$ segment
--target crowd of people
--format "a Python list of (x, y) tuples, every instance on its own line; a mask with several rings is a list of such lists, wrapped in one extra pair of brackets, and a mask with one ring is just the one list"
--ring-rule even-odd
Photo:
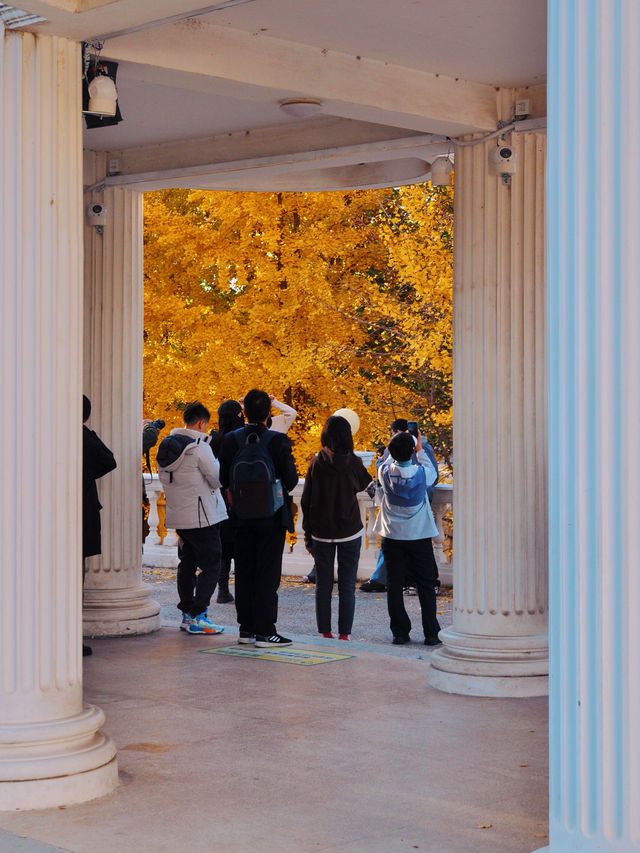
[[(240, 644), (252, 644), (259, 648), (289, 646), (293, 641), (277, 632), (278, 597), (286, 532), (293, 532), (294, 510), (291, 493), (299, 480), (287, 431), (296, 416), (295, 410), (259, 389), (252, 389), (241, 400), (226, 400), (217, 408), (218, 428), (210, 430), (211, 412), (200, 402), (188, 403), (183, 412), (184, 426), (173, 430), (157, 447), (156, 462), (166, 501), (166, 523), (179, 537), (177, 580), (178, 607), (183, 617), (179, 628), (190, 634), (217, 635), (225, 630), (209, 616), (210, 603), (217, 586), (219, 603), (235, 602)], [(430, 504), (430, 493), (438, 478), (436, 457), (414, 423), (399, 419), (392, 424), (390, 444), (378, 458), (376, 484), (355, 452), (350, 421), (336, 413), (325, 422), (319, 449), (308, 466), (300, 506), (306, 548), (314, 558), (316, 624), (320, 636), (332, 639), (332, 597), (337, 560), (338, 615), (338, 639), (349, 641), (354, 619), (356, 582), (363, 530), (357, 495), (367, 488), (375, 491), (379, 508), (375, 527), (381, 538), (379, 565), (372, 582), (387, 590), (387, 604), (394, 645), (410, 642), (411, 623), (404, 606), (403, 591), (409, 583), (415, 586), (420, 602), (425, 645), (437, 645), (440, 627), (435, 613), (438, 572), (431, 541), (437, 532)], [(235, 600), (228, 586), (232, 561), (235, 575)], [(157, 439), (161, 421), (151, 422)]]

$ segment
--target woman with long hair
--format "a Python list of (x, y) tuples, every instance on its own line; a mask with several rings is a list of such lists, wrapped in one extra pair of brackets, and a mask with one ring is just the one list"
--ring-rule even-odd
[(309, 465), (301, 500), (306, 549), (314, 556), (316, 571), (316, 614), (318, 631), (326, 638), (332, 638), (331, 609), (335, 559), (337, 554), (339, 603), (338, 612), (339, 639), (348, 640), (352, 629), (355, 607), (355, 588), (363, 530), (357, 494), (365, 489), (372, 479), (360, 459), (353, 453), (353, 439), (349, 421), (339, 416), (331, 416), (325, 423), (321, 436), (322, 448)]

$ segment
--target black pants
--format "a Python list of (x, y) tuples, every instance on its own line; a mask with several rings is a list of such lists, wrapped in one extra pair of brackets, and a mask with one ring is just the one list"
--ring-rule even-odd
[(338, 614), (338, 634), (351, 634), (355, 609), (355, 587), (362, 540), (360, 538), (346, 542), (332, 543), (314, 540), (312, 545), (316, 572), (316, 588), (315, 593), (317, 626), (320, 633), (331, 632), (331, 602), (333, 589), (335, 556), (337, 551), (338, 575), (338, 593), (339, 597)]
[(277, 590), (280, 584), (282, 565), (282, 558), (286, 531), (278, 520), (267, 519), (250, 525), (237, 526), (234, 557), (235, 565), (235, 599), (238, 623), (241, 631), (259, 635), (270, 636), (276, 633), (278, 602)]
[[(177, 571), (177, 589), (180, 601), (177, 608), (193, 617), (204, 612), (208, 607), (219, 577), (221, 561), (221, 545), (218, 524), (202, 528), (180, 529), (176, 531), (182, 542), (179, 552), (180, 558)], [(195, 574), (200, 567), (200, 574)]]
[(404, 606), (403, 590), (408, 574), (415, 580), (422, 613), (422, 622), (425, 638), (437, 638), (440, 628), (436, 614), (436, 605), (435, 582), (439, 575), (430, 538), (415, 540), (396, 540), (383, 537), (381, 541), (381, 547), (387, 569), (387, 604), (392, 634), (396, 636), (408, 636), (411, 629), (411, 622)]

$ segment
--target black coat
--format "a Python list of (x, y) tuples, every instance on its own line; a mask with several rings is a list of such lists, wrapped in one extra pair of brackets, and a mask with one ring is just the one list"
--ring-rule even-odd
[[(276, 477), (280, 479), (284, 490), (284, 505), (276, 514), (274, 518), (275, 523), (283, 526), (292, 533), (294, 529), (293, 524), (292, 499), (288, 493), (294, 489), (298, 482), (298, 476), (292, 454), (290, 439), (284, 433), (274, 432), (268, 446), (268, 451), (273, 460)], [(220, 449), (220, 478), (223, 490), (229, 488), (231, 468), (235, 455), (239, 450), (236, 437), (233, 433), (229, 433), (224, 436)], [(268, 430), (265, 425), (248, 425), (244, 427), (245, 435), (255, 431), (260, 434)], [(257, 522), (237, 519), (238, 527), (249, 526)]]
[(94, 432), (83, 424), (83, 558), (101, 553), (101, 537), (100, 512), (102, 507), (99, 501), (96, 480), (118, 467), (113, 454)]
[(301, 502), (301, 508), (303, 512), (303, 528), (305, 535), (305, 544), (310, 547), (312, 537), (316, 536), (323, 539), (343, 539), (353, 536), (363, 528), (357, 494), (365, 489), (372, 480), (361, 459), (352, 452), (347, 454), (335, 454), (327, 448), (323, 448), (310, 463), (306, 476)]

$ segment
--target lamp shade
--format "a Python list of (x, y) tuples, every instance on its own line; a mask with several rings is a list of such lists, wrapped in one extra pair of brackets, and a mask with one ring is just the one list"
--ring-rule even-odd
[(433, 186), (449, 186), (451, 183), (451, 174), (454, 169), (448, 156), (442, 156), (435, 159), (431, 166), (431, 181)]
[(114, 82), (110, 77), (100, 74), (93, 78), (88, 87), (90, 100), (88, 106), (88, 112), (108, 116), (114, 116), (116, 112), (117, 98), (117, 90)]
[(334, 416), (338, 416), (342, 417), (348, 421), (351, 427), (352, 435), (356, 434), (360, 425), (360, 419), (356, 412), (348, 408), (342, 408), (334, 412)]

